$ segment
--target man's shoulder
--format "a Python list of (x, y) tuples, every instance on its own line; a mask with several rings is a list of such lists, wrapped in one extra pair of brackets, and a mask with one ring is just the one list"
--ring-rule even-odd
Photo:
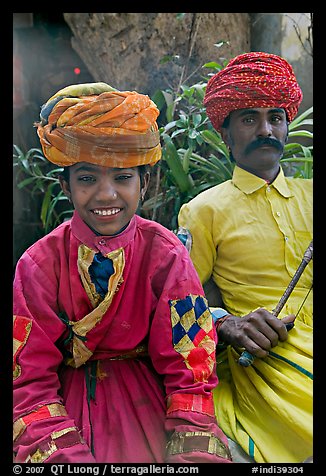
[(304, 194), (311, 194), (313, 190), (313, 179), (296, 178), (292, 177), (285, 177), (287, 184), (291, 190), (295, 193), (296, 191), (300, 191)]
[(233, 188), (231, 180), (227, 180), (208, 189), (200, 193), (193, 198), (186, 204), (187, 208), (195, 210), (196, 209), (202, 209), (203, 207), (207, 208), (217, 208), (222, 202), (225, 206), (225, 200), (230, 200)]

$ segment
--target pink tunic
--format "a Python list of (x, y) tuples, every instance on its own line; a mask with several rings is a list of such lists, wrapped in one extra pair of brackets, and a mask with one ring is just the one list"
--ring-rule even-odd
[[(118, 463), (185, 462), (229, 462), (215, 454), (204, 450), (196, 443), (192, 451), (166, 456), (166, 445), (173, 432), (209, 432), (227, 446), (226, 440), (215, 419), (211, 390), (216, 386), (215, 357), (216, 335), (203, 290), (186, 249), (175, 235), (157, 223), (135, 216), (123, 232), (113, 237), (97, 236), (75, 213), (72, 220), (66, 222), (30, 247), (17, 263), (14, 285), (14, 446), (15, 462), (114, 462)], [(112, 259), (113, 269), (104, 298), (99, 295), (91, 277), (90, 267), (97, 252)]]

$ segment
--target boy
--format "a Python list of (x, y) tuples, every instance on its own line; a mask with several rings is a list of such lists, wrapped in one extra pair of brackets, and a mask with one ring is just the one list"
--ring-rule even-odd
[(217, 425), (211, 391), (217, 384), (215, 369), (216, 334), (201, 284), (186, 250), (175, 235), (157, 223), (146, 220), (136, 214), (140, 198), (144, 197), (149, 183), (148, 167), (153, 165), (162, 157), (156, 120), (159, 111), (148, 96), (129, 91), (119, 92), (104, 83), (68, 86), (55, 94), (43, 107), (37, 128), (44, 154), (52, 162), (65, 168), (60, 180), (63, 191), (73, 203), (75, 210), (72, 220), (65, 222), (29, 248), (17, 263), (14, 287), (14, 446), (16, 462), (76, 462), (155, 463), (231, 462), (226, 438)]

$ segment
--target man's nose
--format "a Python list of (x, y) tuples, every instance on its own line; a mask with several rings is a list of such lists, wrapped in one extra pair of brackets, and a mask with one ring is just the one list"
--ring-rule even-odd
[(271, 137), (272, 135), (272, 126), (268, 120), (261, 120), (258, 125), (257, 136), (262, 137)]

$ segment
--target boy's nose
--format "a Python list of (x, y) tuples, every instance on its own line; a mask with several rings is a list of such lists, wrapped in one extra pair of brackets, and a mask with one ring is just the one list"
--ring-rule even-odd
[(101, 199), (105, 199), (114, 200), (116, 199), (118, 195), (114, 185), (111, 180), (102, 180), (98, 191), (98, 195)]

